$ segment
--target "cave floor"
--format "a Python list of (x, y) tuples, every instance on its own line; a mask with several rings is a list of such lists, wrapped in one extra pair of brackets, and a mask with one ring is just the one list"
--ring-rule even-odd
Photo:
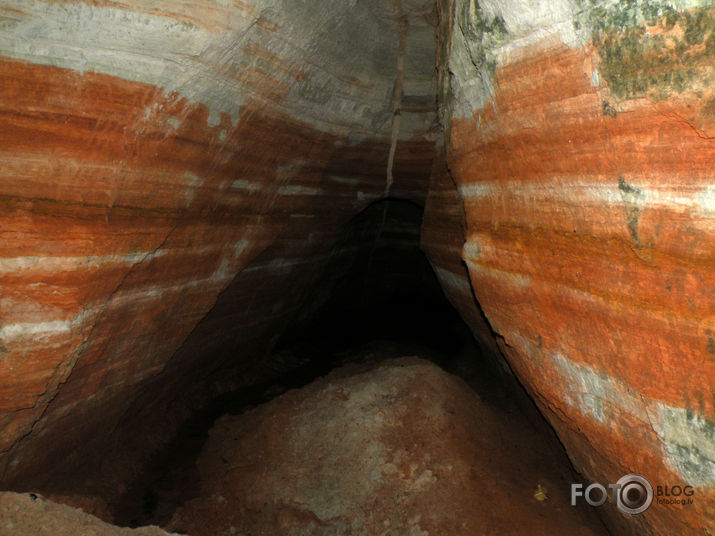
[[(423, 344), (391, 340), (375, 340), (337, 352), (321, 371), (305, 356), (315, 348), (294, 345), (277, 353), (270, 362), (283, 373), (252, 391), (223, 397), (219, 404), (188, 422), (171, 446), (155, 457), (113, 510), (114, 523), (126, 526), (156, 525), (192, 535), (347, 534), (521, 534), (528, 529), (531, 534), (607, 534), (593, 508), (569, 506), (570, 485), (576, 478), (554, 434), (517, 403), (496, 374), (475, 365), (473, 349), (467, 342), (447, 356)], [(395, 358), (407, 355), (429, 359), (405, 358), (406, 365)]]

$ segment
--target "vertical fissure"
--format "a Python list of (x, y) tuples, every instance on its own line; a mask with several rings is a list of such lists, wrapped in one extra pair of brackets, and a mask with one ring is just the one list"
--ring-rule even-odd
[(391, 141), (386, 173), (386, 184), (384, 194), (385, 197), (389, 197), (394, 180), (393, 175), (394, 162), (400, 130), (401, 113), (404, 83), (404, 59), (408, 26), (407, 18), (404, 14), (400, 0), (396, 0), (396, 6), (398, 11), (399, 39), (396, 68), (396, 75), (393, 96), (393, 113), (392, 118)]

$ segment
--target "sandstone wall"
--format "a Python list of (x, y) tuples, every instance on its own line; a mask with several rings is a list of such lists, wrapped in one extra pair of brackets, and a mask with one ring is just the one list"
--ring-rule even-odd
[[(199, 397), (204, 386), (220, 392), (221, 366), (246, 367), (262, 357), (297, 310), (302, 290), (314, 269), (329, 257), (332, 241), (343, 222), (386, 193), (419, 201), (424, 198), (435, 143), (433, 7), (428, 3), (339, 2), (279, 1), (42, 2), (33, 0), (8, 0), (0, 5), (0, 417), (0, 481), (37, 485), (52, 479), (53, 459), (79, 468), (88, 462), (81, 447), (137, 415)], [(139, 431), (130, 425), (127, 438)]]
[[(693, 507), (655, 505), (639, 517), (622, 516), (612, 504), (601, 508), (618, 534), (699, 534), (712, 529), (715, 474), (713, 383), (715, 379), (715, 277), (713, 161), (713, 9), (705, 2), (680, 3), (680, 10), (658, 2), (441, 2), (440, 90), (443, 120), (447, 129), (447, 164), (464, 208), (466, 238), (463, 249), (425, 244), (447, 288), (468, 303), (472, 290), (502, 345), (510, 365), (555, 428), (577, 470), (593, 481), (609, 483), (632, 471), (644, 475), (654, 484), (690, 484), (696, 489)], [(423, 233), (437, 236), (440, 218), (456, 218), (457, 208), (438, 203)], [(471, 289), (459, 275), (459, 259), (468, 267)], [(444, 179), (434, 179), (430, 197), (443, 190)]]
[[(713, 9), (707, 1), (664, 2), (439, 0), (438, 11), (422, 0), (317, 3), (293, 0), (116, 2), (6, 0), (0, 7), (0, 483), (40, 485), (88, 462), (79, 446), (123, 431), (129, 448), (151, 450), (136, 422), (151, 430), (164, 407), (197, 405), (202, 397), (233, 387), (298, 313), (315, 268), (328, 262), (339, 227), (373, 201), (388, 195), (427, 204), (422, 240), (447, 294), (482, 342), (496, 352), (492, 331), (513, 370), (554, 426), (578, 471), (603, 484), (635, 471), (657, 484), (690, 484), (697, 490), (692, 508), (657, 507), (628, 519), (610, 505), (602, 508), (616, 531), (638, 534), (698, 534), (711, 528), (714, 480), (715, 280), (713, 153)], [(446, 157), (434, 158), (441, 139), (435, 124), (435, 90), (445, 133)], [(133, 458), (112, 469), (132, 470)], [(441, 38), (435, 51), (435, 24)]]

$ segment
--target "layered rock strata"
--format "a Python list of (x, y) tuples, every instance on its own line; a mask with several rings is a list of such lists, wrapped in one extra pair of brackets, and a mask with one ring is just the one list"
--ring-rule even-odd
[[(58, 464), (78, 468), (89, 462), (81, 447), (124, 426), (127, 438), (183, 418), (179, 406), (229, 387), (217, 384), (229, 374), (219, 370), (227, 364), (236, 375), (262, 357), (295, 314), (312, 271), (330, 256), (332, 242), (342, 224), (373, 201), (386, 195), (423, 200), (434, 148), (434, 33), (429, 2), (384, 6), (379, 2), (333, 2), (329, 10), (313, 2), (158, 2), (54, 2), (11, 0), (0, 5), (0, 432), (0, 478), (6, 486), (40, 485), (57, 479)], [(161, 438), (155, 433), (134, 445), (138, 450)]]
[[(595, 483), (614, 483), (626, 473), (641, 473), (655, 485), (693, 486), (694, 502), (689, 506), (655, 504), (641, 516), (622, 515), (612, 503), (601, 508), (618, 534), (699, 534), (712, 532), (715, 479), (715, 410), (712, 387), (715, 383), (715, 282), (713, 145), (713, 10), (708, 3), (686, 2), (677, 10), (664, 2), (442, 2), (440, 62), (443, 123), (448, 128), (447, 163), (455, 188), (447, 195), (460, 198), (464, 211), (466, 241), (460, 255), (430, 242), (426, 245), (445, 287), (455, 289), (467, 303), (473, 291), (511, 366), (556, 430), (577, 469)], [(455, 217), (458, 208), (434, 202), (432, 222)], [(466, 262), (471, 285), (465, 286), (457, 262)], [(434, 177), (431, 192), (443, 190), (444, 179)], [(432, 235), (438, 236), (438, 224), (430, 223)]]

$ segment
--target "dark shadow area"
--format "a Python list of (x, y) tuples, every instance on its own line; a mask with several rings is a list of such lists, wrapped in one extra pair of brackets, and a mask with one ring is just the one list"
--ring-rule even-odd
[(427, 258), (420, 249), (420, 236), (423, 208), (408, 201), (388, 199), (370, 205), (345, 227), (327, 266), (318, 273), (310, 289), (302, 318), (284, 333), (276, 348), (275, 354), (290, 354), (306, 361), (330, 362), (330, 368), (359, 359), (355, 352), (361, 353), (364, 359), (380, 359), (398, 356), (418, 355), (431, 360), (468, 381), (481, 383), (491, 396), (497, 391), (503, 391), (498, 375), (496, 359), (475, 341), (468, 327), (453, 306), (449, 303)]
[(463, 378), (479, 395), (484, 402), (493, 406), (509, 420), (531, 430), (532, 437), (543, 437), (543, 442), (538, 448), (546, 452), (544, 465), (567, 488), (570, 472), (569, 463), (553, 432), (520, 386), (508, 385), (499, 371), (496, 357), (478, 345), (467, 326), (446, 298), (430, 264), (419, 248), (422, 208), (410, 202), (390, 199), (373, 204), (352, 219), (343, 229), (325, 265), (316, 267), (311, 284), (303, 294), (301, 310), (294, 322), (280, 337), (271, 355), (247, 370), (247, 377), (260, 379), (245, 388), (216, 398), (184, 423), (173, 441), (151, 459), (117, 504), (111, 505), (114, 523), (126, 526), (167, 525), (178, 506), (199, 495), (200, 477), (195, 463), (216, 419), (225, 414), (239, 414), (252, 407), (266, 402), (290, 389), (299, 388), (336, 368), (349, 363), (377, 363), (386, 359), (413, 355), (432, 361), (444, 369)]
[(197, 495), (199, 480), (194, 463), (215, 420), (226, 413), (237, 414), (273, 398), (289, 389), (298, 388), (344, 364), (359, 362), (377, 362), (387, 358), (415, 355), (434, 361), (447, 371), (457, 374), (479, 389), (483, 398), (497, 402), (508, 396), (497, 375), (492, 360), (478, 347), (467, 326), (447, 300), (427, 259), (419, 248), (422, 207), (407, 201), (388, 199), (371, 205), (351, 220), (343, 229), (326, 264), (317, 268), (298, 317), (278, 341), (270, 357), (255, 365), (248, 374), (263, 380), (247, 388), (218, 397), (184, 423), (173, 441), (154, 456), (112, 509), (114, 521), (123, 526), (166, 525), (178, 505)]

